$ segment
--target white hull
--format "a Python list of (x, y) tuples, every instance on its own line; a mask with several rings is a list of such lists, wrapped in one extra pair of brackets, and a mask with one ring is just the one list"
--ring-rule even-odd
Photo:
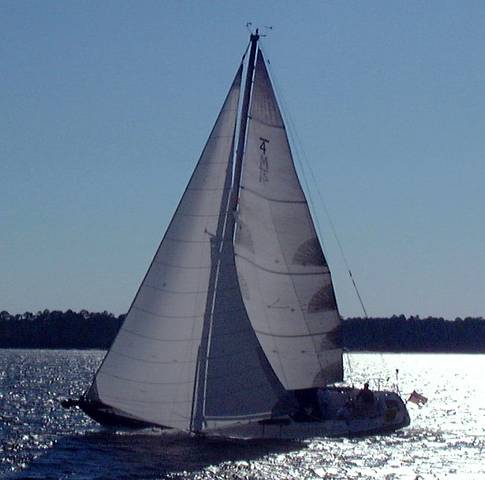
[(365, 412), (360, 411), (345, 419), (336, 414), (350, 397), (354, 399), (359, 391), (354, 389), (336, 389), (331, 391), (330, 418), (310, 421), (296, 421), (290, 418), (284, 418), (273, 421), (265, 421), (242, 424), (221, 425), (205, 430), (205, 435), (245, 439), (277, 439), (302, 440), (314, 437), (346, 437), (372, 435), (389, 433), (409, 425), (410, 419), (405, 405), (397, 394), (392, 392), (374, 392), (375, 404)]

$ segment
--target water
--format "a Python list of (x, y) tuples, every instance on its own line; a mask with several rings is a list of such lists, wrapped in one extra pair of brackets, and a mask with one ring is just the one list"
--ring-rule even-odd
[(386, 371), (400, 370), (399, 387), (406, 393), (415, 389), (429, 398), (428, 404), (421, 408), (410, 404), (411, 426), (392, 435), (355, 439), (311, 439), (303, 444), (288, 442), (229, 442), (191, 438), (175, 434), (107, 432), (79, 412), (62, 409), (56, 399), (60, 397), (76, 397), (85, 389), (104, 353), (95, 351), (56, 351), (0, 350), (0, 478), (27, 479), (160, 479), (165, 478), (214, 479), (402, 479), (485, 478), (485, 355), (387, 354), (352, 354), (348, 356), (352, 369), (346, 373), (356, 384), (379, 376)]

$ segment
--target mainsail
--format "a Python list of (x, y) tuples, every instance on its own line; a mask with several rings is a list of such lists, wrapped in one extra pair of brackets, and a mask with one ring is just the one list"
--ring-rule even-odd
[(281, 383), (288, 391), (322, 386), (342, 380), (341, 320), (338, 312), (329, 270), (316, 233), (307, 203), (296, 173), (283, 121), (262, 55), (260, 50), (257, 59), (240, 191), (235, 245), (236, 263), (242, 295), (251, 322), (267, 358)]
[(209, 294), (209, 285), (213, 268), (212, 257), (213, 242), (221, 217), (226, 215), (226, 205), (232, 170), (232, 155), (242, 71), (240, 67), (198, 163), (158, 250), (121, 328), (97, 374), (87, 397), (102, 402), (131, 417), (155, 424), (187, 430), (191, 428), (193, 403), (203, 326), (206, 321), (208, 302), (212, 301)]

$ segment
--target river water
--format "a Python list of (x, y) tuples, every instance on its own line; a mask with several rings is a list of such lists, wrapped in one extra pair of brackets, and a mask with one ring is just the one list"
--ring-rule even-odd
[(398, 386), (405, 395), (415, 389), (430, 400), (422, 408), (409, 403), (412, 426), (391, 435), (354, 439), (310, 439), (304, 443), (259, 441), (237, 442), (206, 440), (151, 431), (141, 433), (107, 432), (78, 411), (62, 409), (57, 401), (58, 397), (77, 397), (88, 385), (105, 353), (97, 351), (0, 350), (0, 478), (27, 479), (160, 479), (164, 478), (213, 479), (300, 479), (485, 479), (485, 355), (425, 354), (350, 354), (346, 356), (346, 377), (359, 386), (363, 381), (389, 377), (389, 382), (395, 382), (395, 369), (399, 369)]

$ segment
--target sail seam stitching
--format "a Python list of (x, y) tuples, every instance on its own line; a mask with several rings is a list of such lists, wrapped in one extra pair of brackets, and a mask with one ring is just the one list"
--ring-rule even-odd
[(127, 333), (131, 335), (140, 337), (159, 342), (174, 342), (187, 343), (199, 341), (199, 339), (198, 338), (176, 339), (164, 339), (157, 337), (150, 336), (144, 335), (134, 331), (122, 327), (121, 332)]
[(120, 356), (144, 363), (155, 364), (163, 364), (167, 365), (168, 364), (176, 366), (176, 365), (185, 364), (190, 364), (195, 363), (195, 360), (181, 361), (174, 360), (168, 361), (164, 361), (148, 360), (137, 357), (131, 356), (115, 350), (112, 350), (112, 352)]
[(186, 269), (190, 270), (207, 269), (211, 268), (211, 266), (209, 265), (195, 266), (188, 266), (172, 264), (167, 263), (162, 261), (156, 260), (154, 263), (161, 265), (165, 267), (172, 268)]
[[(174, 342), (187, 343), (199, 341), (199, 338), (192, 338), (192, 337), (185, 339), (163, 339), (158, 337), (148, 336), (139, 333), (122, 327), (121, 332), (140, 337), (159, 342)], [(218, 334), (217, 337), (223, 337), (238, 336), (245, 333), (249, 332), (248, 328), (243, 330), (240, 330), (233, 332)]]
[(292, 335), (274, 334), (268, 332), (264, 332), (259, 330), (255, 330), (256, 333), (259, 334), (266, 336), (276, 337), (283, 338), (304, 338), (309, 337), (322, 336), (327, 335), (331, 331), (305, 334)]
[(269, 197), (266, 196), (252, 189), (247, 187), (248, 186), (241, 185), (241, 189), (244, 189), (244, 191), (247, 191), (255, 195), (268, 201), (278, 203), (299, 204), (307, 204), (307, 200), (289, 200), (277, 199)]
[(236, 256), (241, 259), (246, 261), (261, 270), (278, 275), (297, 276), (303, 276), (322, 275), (326, 275), (327, 273), (326, 271), (314, 272), (298, 272), (278, 271), (272, 270), (264, 267), (251, 260), (250, 259), (239, 254), (235, 253)]
[[(195, 266), (189, 266), (172, 264), (158, 260), (153, 263), (166, 267), (171, 268), (187, 269), (189, 270), (206, 269), (211, 268), (211, 266), (209, 265)], [(224, 263), (221, 265), (225, 266), (229, 265), (229, 263)]]
[(200, 318), (204, 316), (204, 314), (192, 315), (165, 315), (156, 313), (134, 305), (133, 309), (138, 310), (151, 315), (161, 318), (183, 319), (191, 319)]
[(269, 123), (254, 117), (255, 116), (250, 116), (249, 118), (253, 121), (255, 121), (260, 124), (273, 128), (276, 128), (281, 129), (286, 131), (284, 125), (280, 125)]
[(230, 190), (230, 188), (203, 188), (191, 187), (186, 190), (191, 191), (221, 191)]
[[(212, 242), (217, 237), (213, 236), (211, 237), (207, 240), (188, 240), (180, 238), (170, 237), (167, 236), (165, 239), (170, 241), (177, 242), (192, 243), (203, 244), (207, 244)], [(230, 241), (231, 240), (226, 240), (220, 239), (220, 243), (226, 242), (226, 243)]]
[(192, 380), (188, 381), (180, 382), (153, 382), (142, 380), (138, 380), (132, 379), (109, 373), (109, 372), (104, 371), (100, 371), (99, 374), (107, 376), (121, 380), (130, 382), (134, 383), (152, 385), (175, 385), (192, 384), (193, 382)]
[[(204, 313), (198, 315), (178, 316), (158, 314), (142, 308), (140, 307), (134, 306), (133, 308), (135, 309), (154, 316), (162, 318), (183, 319), (192, 319), (197, 318), (204, 317)], [(242, 310), (241, 308), (237, 308), (235, 309), (230, 309), (214, 312), (220, 314), (237, 312)]]
[[(159, 291), (177, 295), (179, 294), (188, 295), (203, 294), (207, 294), (209, 290), (189, 291), (179, 291), (162, 288), (147, 284), (143, 285), (145, 287)], [(224, 291), (232, 291), (237, 290), (237, 287), (226, 287), (219, 290)]]

